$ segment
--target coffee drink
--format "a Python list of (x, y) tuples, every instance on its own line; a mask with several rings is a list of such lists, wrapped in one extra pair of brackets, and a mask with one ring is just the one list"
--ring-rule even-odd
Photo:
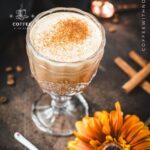
[(32, 118), (36, 126), (41, 130), (51, 135), (63, 136), (67, 136), (72, 134), (75, 129), (75, 122), (79, 120), (84, 116), (89, 116), (89, 109), (88, 104), (85, 99), (80, 92), (87, 87), (95, 75), (97, 71), (104, 52), (105, 40), (105, 32), (102, 26), (96, 18), (90, 14), (76, 8), (71, 8), (57, 7), (41, 13), (35, 17), (28, 27), (26, 40), (27, 52), (29, 60), (31, 72), (35, 79), (39, 84), (43, 92), (40, 96), (32, 105)]
[(57, 12), (52, 14), (47, 15), (39, 19), (36, 23), (32, 24), (29, 31), (28, 36), (30, 40), (30, 44), (27, 44), (27, 49), (31, 70), (33, 75), (38, 82), (42, 89), (46, 92), (57, 95), (72, 95), (81, 91), (86, 87), (95, 75), (101, 59), (103, 55), (104, 47), (99, 48), (103, 41), (102, 36), (102, 31), (99, 25), (93, 20), (91, 18), (81, 14), (73, 12)]

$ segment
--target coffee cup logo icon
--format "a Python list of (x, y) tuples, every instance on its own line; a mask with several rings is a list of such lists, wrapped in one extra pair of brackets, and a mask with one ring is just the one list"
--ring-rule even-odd
[(23, 20), (28, 18), (29, 16), (26, 15), (26, 9), (23, 9), (23, 6), (21, 5), (20, 9), (16, 10), (16, 19), (23, 21)]

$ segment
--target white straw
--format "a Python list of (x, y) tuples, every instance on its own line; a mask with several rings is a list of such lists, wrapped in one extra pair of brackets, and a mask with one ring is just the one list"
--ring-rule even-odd
[(40, 150), (37, 148), (30, 142), (22, 135), (18, 132), (17, 131), (14, 135), (15, 139), (23, 145), (30, 150)]

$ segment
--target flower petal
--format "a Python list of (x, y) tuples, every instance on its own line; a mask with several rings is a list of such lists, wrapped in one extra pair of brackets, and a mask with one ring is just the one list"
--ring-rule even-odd
[(117, 127), (119, 131), (121, 127), (122, 127), (123, 123), (123, 114), (121, 110), (121, 107), (119, 102), (116, 102), (115, 104), (116, 110), (118, 114), (118, 118)]
[(138, 144), (132, 148), (134, 149), (132, 150), (149, 150), (150, 148), (150, 140), (149, 142), (145, 141), (141, 142), (143, 143)]
[(75, 140), (68, 142), (68, 146), (69, 150), (95, 150), (88, 144), (83, 142), (78, 139), (75, 139)]
[(150, 136), (148, 137), (147, 137), (133, 144), (132, 143), (132, 147), (133, 147), (144, 142), (150, 142)]
[(100, 130), (95, 118), (91, 117), (84, 117), (83, 119), (84, 127), (85, 125), (87, 135), (91, 138), (89, 139), (99, 139), (99, 132)]
[(100, 112), (95, 113), (95, 115), (94, 116), (98, 118), (99, 122), (99, 123), (101, 126), (103, 134), (108, 135), (110, 135), (111, 129), (110, 130), (109, 117), (109, 113), (105, 111)]
[(138, 122), (138, 123), (131, 125), (131, 126), (128, 131), (126, 139), (126, 140), (129, 144), (130, 142), (138, 133), (144, 126), (144, 123), (142, 122)]
[(81, 121), (77, 121), (75, 125), (78, 132), (74, 132), (75, 136), (76, 136), (80, 139), (86, 142), (87, 142), (92, 138), (90, 137), (89, 137), (86, 131), (87, 131), (86, 127), (85, 127), (83, 122)]
[(139, 123), (139, 118), (135, 115), (131, 115), (130, 117), (128, 114), (127, 119), (126, 117), (123, 125), (120, 131), (121, 133), (121, 135), (124, 139), (126, 137), (129, 129), (132, 125), (137, 123), (138, 121)]
[(135, 137), (134, 138), (130, 143), (130, 144), (134, 144), (145, 138), (148, 138), (150, 136), (150, 132), (145, 126), (145, 129), (143, 129), (137, 133), (139, 134), (135, 135), (137, 136)]
[(116, 111), (114, 111), (110, 112), (110, 122), (112, 130), (112, 132), (116, 138), (118, 138), (120, 133), (121, 132), (119, 132), (123, 124), (123, 114), (121, 110), (120, 103), (118, 102), (115, 103)]
[(113, 136), (117, 137), (117, 129), (118, 131), (117, 127), (118, 115), (116, 111), (111, 111), (110, 114), (110, 119), (111, 131)]
[(101, 143), (99, 141), (95, 140), (91, 140), (90, 143), (91, 146), (92, 144), (92, 147), (96, 149), (101, 146)]

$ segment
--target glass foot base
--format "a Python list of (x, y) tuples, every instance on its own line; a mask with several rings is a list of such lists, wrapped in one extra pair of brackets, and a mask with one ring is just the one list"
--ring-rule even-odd
[[(32, 118), (37, 127), (41, 130), (51, 135), (60, 136), (67, 136), (72, 134), (75, 129), (75, 122), (79, 120), (81, 120), (82, 117), (88, 115), (88, 105), (86, 101), (82, 95), (80, 94), (78, 94), (72, 97), (70, 100), (66, 101), (65, 105), (64, 106), (60, 108), (52, 107), (53, 105), (53, 101), (49, 95), (47, 94), (42, 94), (38, 100), (36, 100), (32, 106)], [(50, 106), (50, 101), (51, 103), (52, 106)]]

